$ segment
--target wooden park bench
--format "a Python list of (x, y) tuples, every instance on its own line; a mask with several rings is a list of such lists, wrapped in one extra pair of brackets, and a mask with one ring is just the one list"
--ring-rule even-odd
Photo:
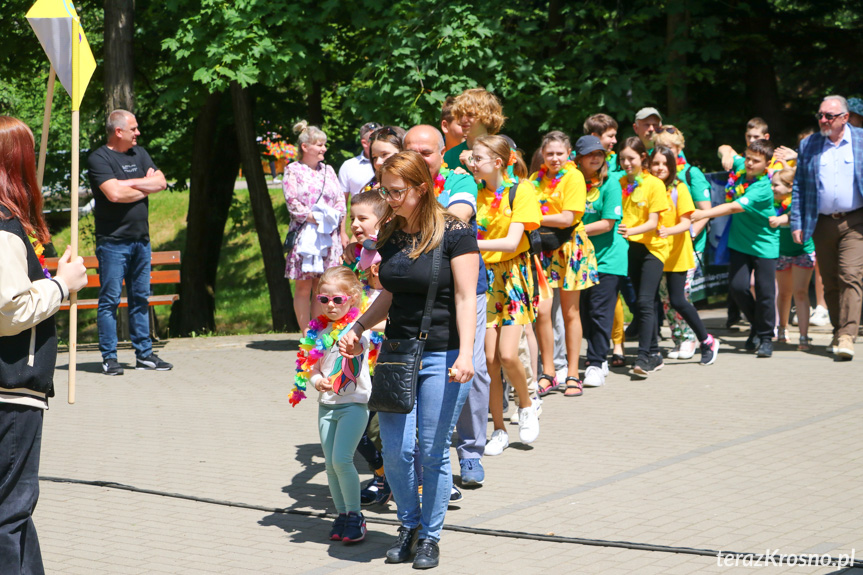
[[(177, 251), (151, 252), (151, 267), (150, 282), (151, 286), (156, 285), (173, 284), (180, 285), (180, 269), (154, 270), (155, 266), (178, 266), (181, 262), (181, 253)], [(87, 275), (87, 284), (78, 295), (78, 309), (98, 309), (98, 289), (100, 285), (99, 273)], [(152, 306), (170, 305), (177, 301), (180, 296), (176, 293), (165, 295), (149, 295), (151, 333), (155, 333), (155, 321)], [(89, 270), (98, 270), (98, 259), (94, 256), (84, 256), (84, 265)], [(46, 267), (50, 272), (56, 273), (58, 258), (46, 258)], [(93, 288), (97, 297), (89, 299), (82, 298), (82, 292)], [(128, 308), (128, 301), (127, 297), (121, 297), (119, 307)], [(69, 304), (65, 303), (61, 306), (61, 310), (69, 310)]]

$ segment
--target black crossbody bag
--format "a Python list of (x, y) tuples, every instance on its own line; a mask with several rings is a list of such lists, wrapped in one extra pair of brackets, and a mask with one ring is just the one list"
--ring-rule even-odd
[(385, 339), (380, 350), (373, 378), (371, 394), (368, 404), (371, 411), (406, 414), (411, 412), (416, 400), (418, 374), (421, 366), (424, 347), (431, 325), (431, 314), (437, 291), (442, 255), (442, 243), (433, 251), (432, 274), (418, 337), (405, 339)]

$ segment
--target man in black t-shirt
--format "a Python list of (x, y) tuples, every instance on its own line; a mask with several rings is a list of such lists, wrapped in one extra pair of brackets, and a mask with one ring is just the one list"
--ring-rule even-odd
[(125, 279), (127, 291), (130, 337), (136, 353), (136, 369), (169, 370), (173, 367), (153, 353), (149, 330), (149, 307), (151, 254), (148, 219), (148, 195), (167, 189), (165, 176), (155, 165), (147, 152), (136, 144), (140, 134), (135, 116), (124, 110), (115, 110), (109, 116), (107, 124), (107, 144), (99, 148), (88, 156), (88, 174), (95, 201), (96, 254), (99, 264), (100, 288), (97, 318), (100, 350), (103, 358), (102, 373), (109, 375), (123, 375), (123, 368), (117, 359), (116, 313)]

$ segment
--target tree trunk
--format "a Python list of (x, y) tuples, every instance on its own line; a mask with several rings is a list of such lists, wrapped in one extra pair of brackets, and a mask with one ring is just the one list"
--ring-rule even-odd
[(262, 254), (269, 291), (274, 331), (298, 331), (299, 327), (293, 309), (293, 301), (289, 280), (285, 278), (285, 259), (272, 204), (269, 194), (256, 141), (255, 124), (252, 112), (252, 103), (247, 89), (242, 89), (236, 81), (230, 85), (236, 129), (243, 169), (247, 182), (254, 219)]
[(667, 93), (667, 114), (669, 118), (675, 118), (685, 111), (688, 105), (687, 80), (683, 72), (685, 70), (687, 61), (686, 54), (675, 49), (674, 45), (675, 41), (684, 40), (689, 37), (689, 14), (683, 2), (676, 2), (672, 1), (667, 8), (666, 25), (666, 57), (668, 72), (666, 83)]
[(133, 47), (135, 0), (104, 0), (104, 82), (106, 115), (117, 108), (134, 112), (134, 68)]
[[(743, 20), (744, 28), (753, 40), (743, 49), (745, 53), (743, 59), (746, 63), (745, 73), (746, 97), (750, 114), (760, 116), (768, 123), (771, 140), (776, 143), (783, 142), (786, 135), (786, 124), (778, 91), (778, 83), (774, 63), (774, 59), (777, 53), (771, 43), (769, 36), (774, 9), (768, 0), (753, 0), (750, 6), (753, 16)], [(765, 54), (764, 58), (755, 59), (748, 56), (752, 54)]]
[(324, 120), (322, 106), (322, 86), (320, 81), (312, 80), (310, 92), (308, 96), (308, 121), (310, 125), (322, 126)]
[(216, 327), (214, 318), (217, 269), (226, 223), (240, 164), (240, 156), (229, 101), (223, 92), (209, 95), (196, 120), (192, 156), (186, 239), (181, 268), (180, 300), (173, 305), (170, 323), (172, 334), (183, 336), (214, 331)]

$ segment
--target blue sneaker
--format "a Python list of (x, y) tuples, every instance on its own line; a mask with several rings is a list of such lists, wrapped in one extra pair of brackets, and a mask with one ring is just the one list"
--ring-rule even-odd
[(461, 475), (461, 482), (463, 486), (471, 486), (482, 485), (484, 481), (484, 470), (480, 458), (468, 458), (460, 461)]

